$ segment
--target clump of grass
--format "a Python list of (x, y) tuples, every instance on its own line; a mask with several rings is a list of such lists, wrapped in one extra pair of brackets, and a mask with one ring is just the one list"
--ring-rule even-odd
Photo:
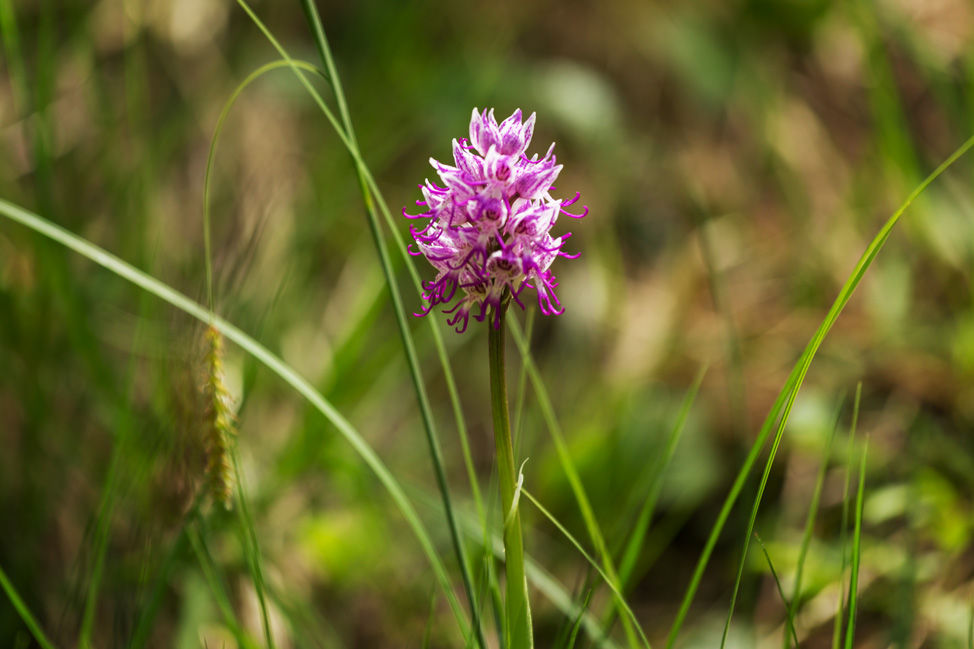
[(232, 398), (225, 384), (223, 360), (224, 351), (223, 336), (217, 328), (212, 325), (206, 329), (205, 338), (206, 349), (205, 358), (205, 381), (202, 387), (205, 401), (204, 428), (204, 446), (206, 454), (205, 474), (209, 493), (213, 501), (228, 509), (232, 508), (232, 496), (235, 485), (231, 446), (237, 433)]

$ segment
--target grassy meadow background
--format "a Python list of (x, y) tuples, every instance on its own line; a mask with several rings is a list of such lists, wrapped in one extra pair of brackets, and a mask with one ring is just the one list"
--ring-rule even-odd
[[(531, 154), (557, 141), (559, 199), (580, 191), (590, 216), (556, 227), (583, 256), (554, 263), (566, 314), (553, 318), (516, 312), (607, 545), (619, 562), (639, 511), (661, 474), (658, 502), (624, 592), (653, 647), (665, 647), (699, 557), (772, 403), (867, 246), (913, 189), (974, 132), (974, 6), (966, 0), (734, 0), (730, 2), (371, 2), (318, 3), (363, 155), (393, 213), (421, 198), (416, 184), (434, 175), (427, 158), (451, 159), (451, 139), (466, 136), (472, 107), (539, 114)], [(280, 647), (460, 647), (464, 640), (419, 544), (381, 483), (335, 428), (294, 390), (231, 342), (227, 346), (227, 382), (239, 403), (237, 453), (250, 522), (204, 503), (200, 516), (186, 516), (203, 481), (202, 399), (203, 324), (74, 252), (4, 217), (0, 233), (0, 567), (53, 646), (145, 647)], [(866, 442), (855, 647), (970, 647), (974, 582), (974, 166), (969, 153), (938, 178), (905, 213), (812, 363), (772, 466), (755, 526), (790, 602), (805, 528), (821, 468), (820, 498), (807, 553), (794, 632), (804, 648), (831, 647), (839, 598), (849, 590), (856, 491)], [(280, 56), (240, 6), (226, 0), (0, 0), (0, 198), (35, 212), (204, 304), (203, 186), (208, 152), (223, 105), (248, 74)], [(466, 606), (413, 389), (348, 151), (291, 70), (281, 66), (248, 85), (229, 112), (213, 157), (211, 196), (214, 310), (280, 356), (336, 407), (382, 458), (416, 507)], [(594, 555), (586, 525), (515, 345), (508, 344), (509, 383), (527, 489)], [(767, 447), (728, 518), (674, 646), (719, 647)], [(443, 333), (462, 402), (479, 489), (498, 527), (484, 324), (455, 335), (440, 314), (430, 314)], [(482, 538), (448, 392), (427, 321), (409, 316), (474, 574), (483, 570)], [(555, 525), (522, 499), (526, 550), (572, 600), (602, 620), (613, 595)], [(785, 642), (787, 609), (758, 542), (751, 542), (726, 647), (779, 647)], [(322, 66), (300, 2), (264, 0), (252, 8), (293, 57)], [(537, 647), (568, 647), (575, 618), (539, 590), (531, 588)], [(0, 594), (0, 647), (38, 646), (15, 606)], [(707, 369), (671, 459), (662, 466), (685, 399), (702, 367)], [(408, 312), (422, 307), (400, 256), (391, 255)], [(628, 645), (618, 622), (605, 641), (581, 631), (573, 646)], [(491, 646), (497, 643), (489, 600), (482, 610)]]

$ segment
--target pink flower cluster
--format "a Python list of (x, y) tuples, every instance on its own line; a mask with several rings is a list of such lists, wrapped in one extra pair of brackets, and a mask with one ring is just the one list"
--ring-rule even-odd
[(424, 228), (410, 227), (418, 252), (410, 248), (410, 254), (425, 256), (438, 272), (435, 279), (424, 284), (423, 298), (427, 301), (422, 316), (438, 305), (448, 305), (461, 288), (463, 295), (457, 304), (443, 312), (452, 314), (448, 322), (459, 332), (465, 331), (472, 308), (480, 306), (474, 317), (481, 322), (493, 306), (495, 328), (499, 325), (500, 305), (506, 291), (524, 309), (519, 298), (525, 287), (536, 289), (541, 312), (550, 316), (564, 311), (553, 289), (558, 285), (549, 268), (557, 256), (576, 258), (561, 251), (570, 233), (554, 238), (549, 234), (560, 213), (579, 219), (588, 213), (572, 214), (563, 209), (579, 200), (579, 194), (569, 200), (557, 201), (549, 193), (563, 165), (557, 165), (552, 144), (544, 158), (527, 158), (525, 154), (533, 133), (535, 113), (523, 122), (520, 109), (498, 125), (492, 110), (481, 113), (474, 109), (470, 126), (470, 139), (453, 140), (454, 167), (431, 159), (444, 187), (429, 181), (419, 186), (425, 200), (415, 202), (427, 210), (417, 215), (402, 214), (410, 219), (429, 219)]

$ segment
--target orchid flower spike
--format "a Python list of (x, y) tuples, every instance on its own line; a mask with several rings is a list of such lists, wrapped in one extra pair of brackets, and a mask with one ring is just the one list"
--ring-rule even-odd
[(554, 143), (542, 159), (525, 155), (534, 131), (535, 113), (523, 120), (520, 108), (498, 125), (492, 110), (473, 110), (468, 138), (453, 141), (454, 167), (430, 159), (443, 187), (428, 180), (420, 187), (424, 200), (416, 202), (427, 211), (407, 218), (420, 220), (420, 225), (411, 228), (416, 248), (435, 268), (437, 276), (423, 285), (423, 316), (438, 306), (446, 306), (459, 296), (457, 304), (443, 311), (451, 316), (447, 322), (459, 332), (465, 331), (472, 310), (479, 308), (473, 317), (482, 322), (493, 306), (495, 328), (499, 323), (499, 308), (506, 290), (521, 307), (520, 295), (526, 287), (535, 289), (541, 312), (547, 315), (561, 314), (564, 310), (554, 291), (557, 284), (549, 268), (557, 257), (577, 258), (561, 250), (570, 233), (553, 238), (550, 232), (561, 213), (578, 219), (588, 213), (585, 207), (580, 215), (564, 211), (579, 199), (578, 195), (566, 200), (555, 199), (549, 193), (562, 168), (553, 154)]

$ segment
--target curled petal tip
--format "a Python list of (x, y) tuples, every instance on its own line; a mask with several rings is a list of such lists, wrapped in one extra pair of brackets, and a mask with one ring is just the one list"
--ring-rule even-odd
[(582, 206), (583, 210), (581, 214), (577, 214), (567, 211), (562, 208), (559, 209), (560, 212), (572, 218), (578, 219), (583, 218), (589, 214), (589, 208), (584, 205)]

